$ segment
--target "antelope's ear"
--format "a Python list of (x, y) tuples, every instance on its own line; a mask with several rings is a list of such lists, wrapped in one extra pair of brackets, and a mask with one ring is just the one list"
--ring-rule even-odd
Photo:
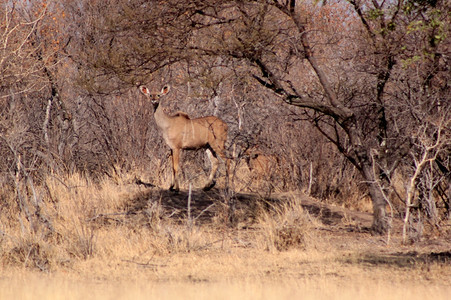
[(141, 92), (142, 93), (145, 95), (149, 95), (150, 93), (148, 88), (144, 86), (140, 86), (139, 89)]
[(163, 87), (160, 93), (162, 94), (160, 95), (164, 95), (167, 94), (170, 90), (170, 86), (168, 85), (167, 85)]

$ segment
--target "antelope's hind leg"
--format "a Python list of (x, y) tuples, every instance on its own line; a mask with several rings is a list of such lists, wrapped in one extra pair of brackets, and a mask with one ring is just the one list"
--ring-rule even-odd
[(179, 190), (179, 184), (178, 179), (179, 167), (180, 149), (173, 149), (171, 150), (172, 158), (172, 164), (173, 162), (172, 169), (172, 178), (171, 185), (169, 189), (171, 191), (178, 192)]
[(209, 177), (207, 182), (203, 189), (204, 191), (208, 191), (209, 190), (215, 186), (216, 182), (214, 179), (216, 173), (218, 168), (219, 163), (215, 153), (210, 149), (207, 148), (206, 151), (208, 157), (211, 163), (211, 169)]
[(225, 146), (223, 142), (222, 144), (218, 144), (214, 145), (217, 147), (212, 147), (212, 150), (214, 154), (218, 164), (220, 160), (224, 165), (226, 169), (225, 172), (226, 186), (230, 185), (229, 184), (230, 161), (230, 159), (226, 156), (225, 151)]

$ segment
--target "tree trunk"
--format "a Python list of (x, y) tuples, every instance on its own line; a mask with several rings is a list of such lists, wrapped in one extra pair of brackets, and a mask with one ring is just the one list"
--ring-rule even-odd
[(370, 196), (372, 201), (373, 209), (373, 220), (372, 229), (375, 233), (379, 234), (383, 234), (387, 232), (389, 228), (389, 224), (388, 219), (386, 213), (386, 208), (387, 204), (382, 193), (377, 185), (374, 173), (373, 173), (371, 163), (365, 163), (362, 167), (362, 174), (364, 178), (367, 185)]

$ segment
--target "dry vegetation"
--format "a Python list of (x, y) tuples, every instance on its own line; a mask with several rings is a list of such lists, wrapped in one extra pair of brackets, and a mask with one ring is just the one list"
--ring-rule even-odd
[[(309, 1), (259, 0), (234, 1), (214, 0), (33, 0), (0, 1), (0, 299), (159, 298), (295, 298), (444, 299), (451, 294), (451, 142), (450, 1), (441, 0), (348, 0)], [(225, 168), (221, 165), (214, 190), (200, 191), (210, 171), (202, 150), (181, 152), (180, 193), (169, 193), (172, 164), (169, 150), (156, 123), (152, 104), (139, 94), (138, 87), (145, 84), (154, 93), (168, 83), (172, 90), (159, 104), (168, 114), (180, 111), (192, 118), (215, 115), (229, 125), (226, 155), (231, 161), (229, 180), (225, 180)]]
[[(396, 221), (390, 238), (370, 235), (371, 215), (325, 204), (299, 193), (285, 193), (266, 198), (247, 193), (236, 194), (236, 224), (232, 227), (226, 223), (228, 208), (223, 202), (222, 190), (216, 189), (209, 192), (193, 190), (191, 194), (191, 206), (187, 206), (188, 190), (176, 194), (155, 188), (140, 187), (125, 176), (121, 179), (105, 179), (95, 183), (75, 174), (64, 178), (51, 176), (44, 179), (50, 199), (44, 199), (41, 214), (46, 216), (46, 221), (34, 228), (19, 211), (1, 215), (2, 228), (0, 298), (31, 299), (57, 299), (62, 297), (69, 299), (147, 298), (152, 297), (200, 299), (214, 298), (227, 299), (239, 297), (265, 299), (301, 297), (314, 299), (363, 297), (371, 299), (397, 299), (408, 296), (414, 299), (430, 298), (445, 299), (451, 290), (450, 236), (430, 237), (413, 245), (401, 245), (401, 222)], [(19, 216), (19, 222), (10, 216)]]

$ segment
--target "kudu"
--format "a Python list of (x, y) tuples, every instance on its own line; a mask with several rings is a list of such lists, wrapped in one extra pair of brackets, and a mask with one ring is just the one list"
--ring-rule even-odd
[(244, 157), (248, 167), (253, 184), (259, 189), (265, 186), (277, 187), (284, 188), (286, 185), (286, 179), (288, 175), (284, 172), (284, 168), (282, 166), (284, 160), (283, 158), (273, 154), (268, 154), (261, 150), (257, 146), (246, 150), (244, 153)]
[(261, 180), (269, 178), (271, 174), (275, 172), (279, 167), (279, 158), (274, 155), (266, 154), (262, 151), (257, 148), (259, 147), (254, 147), (249, 149), (244, 153), (246, 160), (245, 160), (250, 171), (257, 180)]
[(179, 165), (180, 153), (182, 149), (191, 150), (205, 148), (211, 163), (211, 171), (207, 182), (203, 189), (208, 190), (212, 188), (215, 184), (214, 178), (218, 168), (218, 156), (226, 164), (226, 176), (228, 176), (229, 168), (230, 163), (225, 154), (225, 145), (227, 138), (228, 125), (220, 119), (214, 116), (210, 116), (192, 119), (185, 112), (179, 112), (171, 116), (165, 113), (160, 103), (160, 98), (168, 93), (171, 87), (165, 85), (159, 93), (153, 94), (144, 86), (140, 86), (139, 89), (143, 94), (147, 96), (153, 105), (155, 121), (162, 133), (164, 140), (171, 150), (172, 160), (172, 178), (170, 190), (175, 191), (179, 191)]

